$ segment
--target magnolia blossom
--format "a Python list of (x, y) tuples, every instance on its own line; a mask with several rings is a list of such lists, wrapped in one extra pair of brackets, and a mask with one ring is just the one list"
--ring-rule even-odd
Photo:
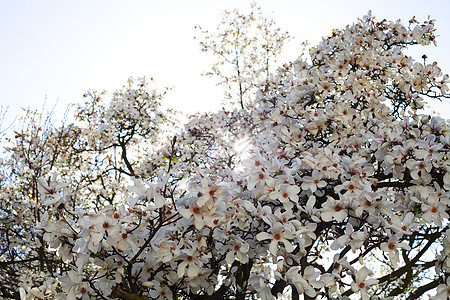
[(289, 200), (293, 201), (294, 203), (298, 202), (298, 193), (300, 192), (300, 188), (298, 186), (282, 185), (280, 187), (280, 191), (275, 191), (270, 193), (269, 196), (272, 200), (276, 199), (281, 201), (286, 209), (286, 210), (290, 210), (293, 206), (293, 205)]
[(132, 207), (139, 201), (150, 201), (150, 208), (155, 209), (162, 207), (165, 203), (164, 198), (158, 190), (158, 185), (148, 182), (141, 180), (134, 179), (134, 186), (128, 186), (128, 190), (138, 195), (136, 198), (129, 198), (130, 203)]
[(173, 299), (173, 295), (171, 290), (166, 286), (164, 286), (158, 285), (160, 286), (155, 286), (155, 289), (152, 289), (149, 293), (150, 296), (154, 299), (158, 299), (163, 300), (167, 299), (168, 300)]
[(301, 186), (303, 190), (311, 190), (312, 193), (316, 192), (317, 188), (322, 188), (326, 186), (327, 185), (326, 181), (322, 180), (323, 176), (323, 174), (316, 170), (313, 170), (312, 175), (311, 177), (307, 176), (303, 177), (303, 182)]
[[(59, 206), (60, 204), (64, 204), (69, 196), (69, 192), (66, 188), (68, 184), (62, 183), (57, 183), (57, 177), (55, 173), (51, 178), (50, 183), (48, 183), (42, 177), (37, 180), (39, 184), (38, 187), (39, 192), (42, 197), (42, 205), (48, 206), (53, 205)], [(63, 193), (60, 192), (63, 191)]]
[(312, 266), (307, 266), (301, 276), (300, 272), (300, 268), (296, 267), (290, 268), (286, 274), (286, 283), (294, 285), (300, 295), (304, 293), (310, 297), (316, 297), (316, 292), (315, 288), (319, 289), (324, 286), (324, 283), (320, 281), (316, 281), (316, 279), (319, 275)]
[(339, 222), (341, 222), (347, 217), (347, 213), (345, 209), (346, 207), (346, 203), (341, 200), (336, 200), (330, 197), (328, 197), (328, 201), (323, 204), (323, 210), (321, 214), (322, 221), (323, 220), (327, 222), (331, 221), (334, 219)]
[(330, 246), (331, 249), (336, 250), (342, 248), (348, 244), (351, 246), (353, 253), (357, 253), (356, 252), (362, 245), (367, 236), (367, 232), (363, 232), (359, 231), (355, 232), (351, 224), (349, 223), (348, 222), (345, 228), (345, 234), (341, 236), (332, 242)]
[(434, 297), (436, 298), (434, 299), (446, 299), (450, 298), (450, 277), (447, 277), (445, 283), (440, 284), (437, 288), (437, 293)]
[(284, 245), (287, 252), (291, 252), (295, 249), (288, 239), (293, 239), (294, 237), (286, 228), (278, 223), (276, 223), (271, 229), (271, 233), (263, 232), (258, 233), (256, 237), (257, 241), (270, 240), (269, 250), (272, 255), (277, 256), (277, 251), (278, 243), (282, 243)]
[(249, 244), (239, 238), (234, 239), (236, 240), (231, 241), (231, 243), (228, 248), (227, 246), (226, 248), (228, 252), (225, 258), (226, 262), (230, 265), (234, 260), (236, 256), (238, 258), (240, 262), (244, 263), (244, 264), (248, 262), (248, 258)]
[(422, 210), (425, 212), (422, 216), (422, 218), (426, 221), (430, 223), (434, 222), (437, 226), (442, 226), (442, 218), (450, 218), (445, 209), (447, 207), (442, 203), (440, 203), (440, 199), (435, 195), (431, 195), (423, 202), (422, 206)]
[(371, 285), (377, 284), (378, 280), (377, 279), (367, 278), (371, 273), (369, 269), (365, 267), (361, 268), (355, 272), (355, 278), (353, 283), (352, 281), (351, 287), (354, 292), (360, 292), (361, 296), (361, 300), (362, 299), (366, 300), (370, 298), (367, 292)]
[(187, 269), (187, 276), (190, 277), (195, 277), (199, 275), (202, 265), (202, 263), (199, 257), (201, 254), (195, 249), (186, 249), (183, 251), (184, 253), (182, 256), (182, 261), (178, 266), (178, 270), (177, 272), (178, 278), (182, 278), (185, 275), (186, 271), (186, 267)]
[(397, 249), (402, 249), (409, 250), (412, 248), (404, 242), (396, 242), (398, 241), (396, 237), (392, 237), (386, 242), (381, 243), (380, 248), (382, 250), (386, 252), (389, 252), (389, 257), (392, 264), (392, 265), (396, 266), (399, 262), (399, 253)]

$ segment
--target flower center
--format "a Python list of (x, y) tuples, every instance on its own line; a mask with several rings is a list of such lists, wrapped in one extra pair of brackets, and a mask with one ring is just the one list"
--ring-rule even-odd
[(394, 242), (393, 244), (392, 242), (388, 244), (388, 248), (391, 250), (394, 250), (396, 248)]

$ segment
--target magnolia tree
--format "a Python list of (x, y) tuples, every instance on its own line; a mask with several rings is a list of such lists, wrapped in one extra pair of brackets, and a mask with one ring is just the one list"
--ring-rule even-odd
[(77, 108), (75, 121), (54, 127), (37, 115), (28, 114), (8, 149), (9, 156), (2, 162), (3, 172), (0, 229), (0, 295), (5, 298), (38, 299), (269, 299), (279, 297), (298, 299), (413, 299), (432, 294), (435, 299), (447, 299), (450, 292), (449, 170), (450, 129), (448, 121), (421, 113), (426, 102), (448, 98), (447, 75), (443, 75), (436, 63), (417, 62), (403, 53), (407, 46), (435, 43), (433, 20), (419, 24), (413, 18), (407, 27), (399, 22), (378, 21), (369, 14), (352, 26), (337, 30), (310, 51), (310, 57), (287, 64), (272, 76), (265, 89), (256, 96), (251, 108), (195, 116), (179, 131), (164, 129), (171, 127), (170, 113), (162, 111), (159, 104), (164, 91), (153, 90), (143, 81), (132, 81), (108, 101), (105, 94), (90, 91), (86, 104)]
[(203, 75), (219, 77), (218, 85), (225, 86), (225, 94), (227, 101), (237, 105), (242, 109), (246, 108), (252, 104), (255, 90), (259, 88), (263, 89), (269, 82), (270, 74), (274, 67), (274, 63), (281, 52), (286, 42), (290, 37), (288, 33), (281, 30), (272, 18), (265, 16), (261, 8), (255, 3), (251, 3), (251, 11), (247, 14), (240, 12), (236, 9), (224, 12), (220, 23), (215, 33), (196, 25), (197, 34), (196, 38), (200, 41), (201, 51), (211, 53), (215, 59), (210, 71)]

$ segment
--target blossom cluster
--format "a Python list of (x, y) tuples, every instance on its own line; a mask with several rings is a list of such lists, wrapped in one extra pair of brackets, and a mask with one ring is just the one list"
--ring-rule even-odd
[[(443, 75), (436, 63), (417, 62), (403, 53), (407, 45), (427, 45), (435, 42), (433, 19), (421, 24), (411, 19), (409, 28), (399, 22), (379, 21), (369, 14), (352, 26), (337, 30), (310, 51), (310, 61), (302, 57), (282, 68), (271, 77), (270, 86), (259, 92), (251, 108), (194, 116), (179, 133), (173, 134), (160, 148), (153, 145), (158, 133), (152, 131), (163, 119), (150, 94), (139, 88), (116, 94), (108, 107), (101, 106), (97, 97), (78, 112), (79, 122), (64, 133), (67, 138), (64, 155), (57, 151), (52, 165), (36, 176), (31, 200), (21, 193), (25, 186), (3, 188), (4, 199), (25, 198), (28, 209), (12, 212), (9, 221), (19, 237), (11, 246), (17, 253), (15, 258), (31, 264), (20, 273), (20, 298), (28, 299), (53, 297), (57, 299), (132, 299), (188, 299), (202, 296), (217, 299), (244, 299), (254, 295), (261, 299), (272, 299), (281, 295), (302, 295), (306, 298), (347, 299), (353, 294), (365, 299), (383, 299), (400, 295), (416, 299), (430, 291), (445, 300), (450, 293), (450, 230), (448, 226), (450, 198), (450, 125), (448, 121), (420, 113), (426, 101), (448, 98), (447, 75)], [(12, 274), (3, 272), (0, 279), (11, 281)], [(24, 155), (16, 165), (34, 158)], [(32, 235), (26, 247), (22, 235)], [(73, 161), (75, 169), (62, 162)], [(66, 172), (50, 177), (64, 167)], [(22, 216), (26, 219), (23, 226), (18, 221)]]

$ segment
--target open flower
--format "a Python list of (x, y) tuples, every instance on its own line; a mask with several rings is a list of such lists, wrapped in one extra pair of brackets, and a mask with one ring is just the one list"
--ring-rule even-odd
[(271, 193), (269, 195), (272, 200), (278, 200), (282, 202), (286, 210), (291, 210), (293, 206), (293, 204), (288, 200), (291, 200), (297, 203), (299, 198), (297, 194), (301, 191), (299, 187), (295, 185), (290, 185), (284, 184), (280, 186), (280, 190), (279, 191), (275, 191)]
[(149, 293), (150, 296), (154, 299), (158, 299), (162, 300), (166, 299), (169, 300), (173, 299), (172, 291), (171, 291), (167, 285), (156, 285)]
[(183, 261), (178, 265), (178, 270), (177, 272), (178, 278), (182, 278), (185, 275), (186, 271), (186, 267), (187, 269), (187, 276), (192, 277), (196, 277), (199, 273), (203, 264), (200, 260), (199, 258), (200, 254), (200, 252), (195, 249), (183, 249), (184, 254), (182, 256)]
[(323, 209), (321, 216), (323, 221), (328, 222), (332, 221), (334, 219), (339, 222), (342, 222), (347, 216), (347, 212), (345, 208), (345, 203), (341, 200), (336, 200), (329, 196), (327, 196), (328, 198), (327, 202), (324, 203), (322, 207)]
[(398, 264), (399, 260), (399, 253), (397, 249), (401, 248), (406, 250), (410, 250), (412, 248), (404, 242), (397, 242), (398, 239), (395, 237), (393, 237), (388, 240), (388, 242), (381, 243), (380, 248), (382, 250), (386, 252), (389, 252), (389, 257), (393, 265), (395, 266)]
[(40, 194), (41, 198), (42, 205), (48, 206), (51, 205), (59, 206), (61, 203), (65, 203), (69, 192), (67, 188), (67, 184), (57, 183), (57, 179), (56, 175), (53, 175), (48, 184), (42, 177), (37, 179), (38, 185), (38, 190)]
[(228, 249), (228, 252), (225, 258), (225, 261), (229, 264), (230, 264), (234, 261), (236, 256), (238, 258), (240, 262), (244, 264), (248, 262), (248, 258), (249, 244), (244, 241), (238, 237), (235, 237), (231, 242), (231, 244), (225, 249)]
[(144, 180), (137, 179), (133, 179), (134, 181), (134, 186), (128, 186), (128, 190), (138, 195), (134, 198), (128, 198), (128, 201), (131, 207), (134, 207), (136, 203), (141, 201), (147, 204), (149, 209), (157, 209), (163, 207), (165, 204), (165, 200), (161, 193), (160, 189), (161, 189), (159, 185), (148, 182)]
[(424, 211), (422, 218), (429, 223), (435, 222), (434, 223), (439, 226), (442, 226), (442, 220), (447, 218), (448, 220), (449, 216), (446, 211), (446, 205), (444, 205), (436, 195), (435, 193), (430, 193), (432, 194), (429, 194), (426, 200), (422, 205), (422, 211)]
[(286, 228), (278, 223), (275, 223), (271, 229), (271, 233), (263, 232), (258, 233), (256, 237), (257, 241), (261, 241), (269, 239), (270, 240), (269, 250), (272, 255), (277, 255), (277, 247), (279, 242), (284, 244), (287, 252), (291, 253), (294, 249), (293, 245), (287, 240), (295, 238)]
[(354, 254), (361, 247), (367, 235), (367, 231), (361, 232), (362, 231), (355, 232), (351, 224), (349, 223), (348, 222), (345, 228), (345, 234), (333, 241), (330, 247), (333, 250), (337, 250), (344, 247), (345, 245), (350, 244), (351, 247)]
[(302, 178), (303, 182), (301, 186), (303, 190), (311, 190), (312, 193), (316, 192), (317, 188), (322, 188), (326, 186), (327, 185), (326, 181), (322, 180), (324, 174), (316, 170), (313, 170), (312, 175), (311, 177), (307, 176), (306, 176)]
[(302, 276), (300, 273), (300, 267), (291, 267), (286, 273), (286, 283), (294, 285), (300, 295), (304, 293), (310, 297), (315, 297), (316, 293), (315, 288), (319, 289), (324, 286), (324, 283), (320, 281), (316, 281), (316, 279), (320, 273), (315, 271), (315, 269), (311, 266), (307, 266), (304, 271)]
[(370, 299), (369, 298), (367, 291), (367, 289), (371, 287), (370, 286), (378, 283), (378, 280), (369, 278), (368, 280), (367, 277), (371, 274), (370, 270), (366, 267), (362, 267), (360, 270), (355, 272), (355, 279), (353, 283), (352, 281), (351, 287), (354, 292), (360, 292), (361, 294), (361, 299), (366, 300)]

